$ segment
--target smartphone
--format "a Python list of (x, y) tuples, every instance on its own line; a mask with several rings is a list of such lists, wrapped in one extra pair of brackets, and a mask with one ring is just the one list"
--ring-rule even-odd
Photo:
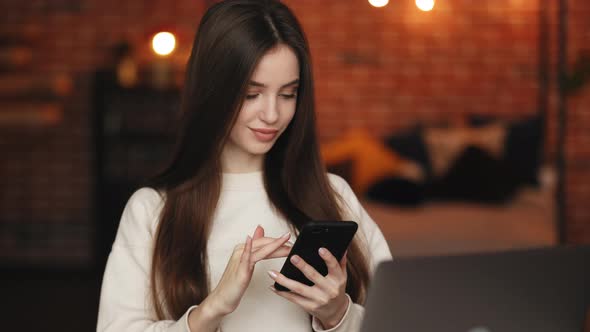
[[(354, 236), (358, 228), (358, 224), (352, 221), (322, 221), (320, 222), (311, 222), (304, 225), (289, 254), (280, 272), (287, 277), (312, 287), (313, 282), (306, 278), (302, 272), (290, 262), (291, 256), (296, 255), (300, 256), (303, 260), (315, 268), (323, 276), (327, 275), (328, 271), (326, 264), (317, 251), (322, 247), (326, 248), (339, 262), (343, 256)], [(289, 289), (275, 282), (274, 287), (280, 291), (290, 291)]]

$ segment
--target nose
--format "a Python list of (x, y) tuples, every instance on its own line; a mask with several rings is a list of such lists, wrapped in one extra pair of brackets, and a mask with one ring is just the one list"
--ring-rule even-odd
[(278, 107), (277, 98), (269, 96), (262, 107), (259, 113), (259, 118), (264, 122), (270, 124), (274, 123), (278, 120), (279, 116), (279, 111)]

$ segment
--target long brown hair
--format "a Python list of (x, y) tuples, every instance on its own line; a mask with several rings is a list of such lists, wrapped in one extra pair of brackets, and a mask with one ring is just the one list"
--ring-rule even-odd
[[(213, 217), (220, 194), (222, 172), (220, 162), (221, 152), (239, 111), (246, 92), (246, 85), (261, 57), (279, 44), (288, 46), (297, 56), (300, 68), (300, 80), (295, 114), (290, 124), (266, 155), (263, 170), (265, 187), (271, 203), (295, 229), (300, 230), (304, 224), (313, 220), (344, 220), (344, 212), (341, 198), (331, 187), (320, 157), (315, 125), (314, 91), (309, 47), (301, 26), (291, 11), (277, 0), (226, 0), (213, 5), (205, 14), (201, 20), (188, 63), (182, 103), (182, 125), (175, 152), (169, 165), (149, 185), (166, 195), (156, 235), (151, 270), (151, 290), (155, 313), (159, 319), (171, 318), (179, 319), (190, 306), (201, 302), (209, 293), (207, 242)], [(348, 251), (348, 277), (347, 292), (355, 302), (363, 302), (368, 280), (368, 264), (357, 237)]]

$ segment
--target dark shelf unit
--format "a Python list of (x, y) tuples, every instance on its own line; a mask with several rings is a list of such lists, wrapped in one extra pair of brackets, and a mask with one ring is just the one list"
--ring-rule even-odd
[(131, 195), (150, 177), (158, 172), (170, 156), (173, 149), (180, 102), (180, 89), (173, 87), (164, 89), (143, 85), (131, 88), (124, 88), (117, 84), (113, 73), (103, 71), (96, 74), (94, 93), (94, 125), (95, 169), (94, 175), (95, 187), (95, 216), (96, 220), (95, 253), (96, 269), (102, 271), (114, 240), (124, 206)]

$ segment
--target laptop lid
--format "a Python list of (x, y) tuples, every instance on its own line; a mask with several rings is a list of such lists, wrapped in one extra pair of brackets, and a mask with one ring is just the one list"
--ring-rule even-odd
[(402, 331), (420, 332), (424, 331), (451, 332), (582, 332), (589, 301), (590, 267), (590, 247), (567, 247), (466, 255), (398, 259), (380, 264), (370, 285), (361, 332)]

